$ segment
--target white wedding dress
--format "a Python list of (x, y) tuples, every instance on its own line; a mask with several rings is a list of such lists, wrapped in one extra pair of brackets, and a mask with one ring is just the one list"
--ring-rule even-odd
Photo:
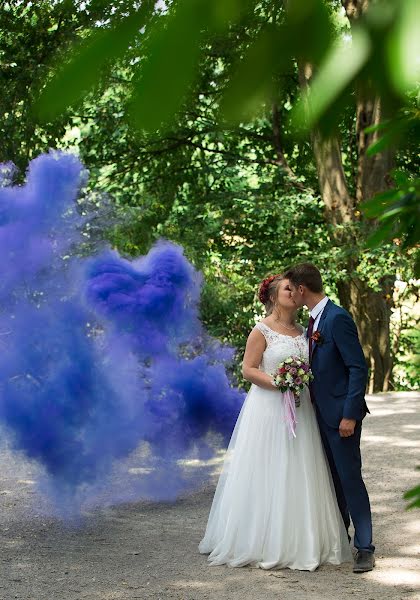
[[(297, 410), (296, 438), (290, 437), (284, 418), (284, 408), (281, 391), (264, 389), (253, 384), (242, 407), (229, 444), (211, 508), (204, 537), (199, 545), (199, 552), (206, 554), (211, 565), (226, 564), (233, 567), (249, 565), (266, 569), (287, 567), (293, 569), (314, 571), (321, 563), (339, 564), (352, 558), (346, 531), (337, 504), (333, 484), (320, 436), (315, 414), (307, 388), (301, 393), (301, 403)], [(295, 338), (277, 333), (261, 322), (255, 326), (264, 334), (267, 343), (260, 368), (270, 375), (281, 361), (292, 355), (301, 356), (308, 360), (308, 344), (304, 333)]]

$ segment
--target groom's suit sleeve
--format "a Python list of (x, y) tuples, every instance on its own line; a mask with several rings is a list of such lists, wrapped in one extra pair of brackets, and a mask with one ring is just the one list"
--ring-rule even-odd
[(344, 406), (343, 414), (343, 418), (360, 420), (364, 417), (365, 411), (365, 392), (367, 381), (368, 371), (363, 351), (359, 340), (356, 326), (352, 318), (346, 312), (341, 312), (335, 316), (332, 326), (332, 333), (335, 344), (349, 373), (348, 391)]

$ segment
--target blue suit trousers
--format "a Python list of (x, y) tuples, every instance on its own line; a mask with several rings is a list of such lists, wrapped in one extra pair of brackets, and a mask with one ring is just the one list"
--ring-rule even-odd
[(374, 552), (375, 548), (372, 543), (372, 524), (370, 503), (366, 487), (363, 480), (361, 471), (362, 465), (360, 447), (360, 441), (362, 426), (362, 421), (357, 421), (354, 435), (346, 438), (341, 437), (338, 429), (328, 425), (316, 409), (317, 417), (322, 440), (329, 464), (335, 488), (339, 508), (345, 525), (348, 531), (351, 517), (355, 531), (354, 544), (357, 549)]

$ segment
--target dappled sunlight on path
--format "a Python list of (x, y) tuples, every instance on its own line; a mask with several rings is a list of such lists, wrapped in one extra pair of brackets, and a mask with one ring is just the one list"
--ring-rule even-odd
[(420, 597), (420, 510), (405, 510), (406, 504), (402, 497), (404, 492), (420, 481), (420, 473), (415, 470), (416, 465), (420, 464), (420, 397), (413, 393), (387, 393), (368, 397), (368, 404), (372, 414), (366, 419), (362, 438), (363, 442), (364, 473), (371, 498), (377, 556), (377, 568), (371, 573), (364, 575), (365, 579), (394, 589), (395, 597), (402, 593)]
[[(48, 517), (48, 507), (35, 487), (36, 468), (5, 452), (0, 457), (0, 600), (135, 600), (348, 600), (358, 598), (366, 600), (420, 600), (420, 511), (406, 511), (402, 493), (420, 481), (420, 472), (414, 470), (420, 462), (420, 396), (412, 393), (374, 395), (367, 399), (372, 415), (366, 417), (362, 436), (365, 480), (371, 497), (377, 565), (372, 573), (353, 575), (350, 563), (338, 566), (325, 565), (313, 573), (286, 570), (266, 571), (250, 568), (208, 567), (205, 556), (198, 554), (197, 546), (203, 534), (214, 490), (214, 484), (172, 503), (134, 503), (86, 511), (80, 522), (64, 524), (56, 518)], [(207, 464), (216, 479), (224, 457), (222, 453)], [(136, 466), (135, 460), (126, 467), (132, 477), (146, 476)], [(187, 466), (192, 469), (204, 466), (201, 461), (191, 460)]]

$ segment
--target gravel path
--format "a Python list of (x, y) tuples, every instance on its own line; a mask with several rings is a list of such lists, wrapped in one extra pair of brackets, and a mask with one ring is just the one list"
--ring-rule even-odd
[(77, 526), (64, 525), (59, 519), (45, 517), (33, 508), (41, 501), (35, 489), (30, 467), (4, 450), (0, 456), (0, 600), (20, 599), (25, 600), (130, 600), (134, 599), (225, 600), (341, 600), (360, 598), (367, 600), (405, 600), (420, 599), (420, 511), (404, 511), (403, 491), (419, 482), (420, 474), (413, 469), (420, 463), (420, 396), (413, 393), (377, 394), (368, 400), (373, 415), (366, 419), (363, 434), (364, 472), (372, 503), (377, 560), (377, 568), (369, 574), (353, 575), (350, 563), (339, 567), (323, 566), (313, 573), (284, 570), (270, 572), (249, 568), (208, 567), (205, 556), (198, 554), (197, 546), (203, 534), (214, 490), (213, 486), (172, 503), (134, 503), (95, 511), (85, 516)]

